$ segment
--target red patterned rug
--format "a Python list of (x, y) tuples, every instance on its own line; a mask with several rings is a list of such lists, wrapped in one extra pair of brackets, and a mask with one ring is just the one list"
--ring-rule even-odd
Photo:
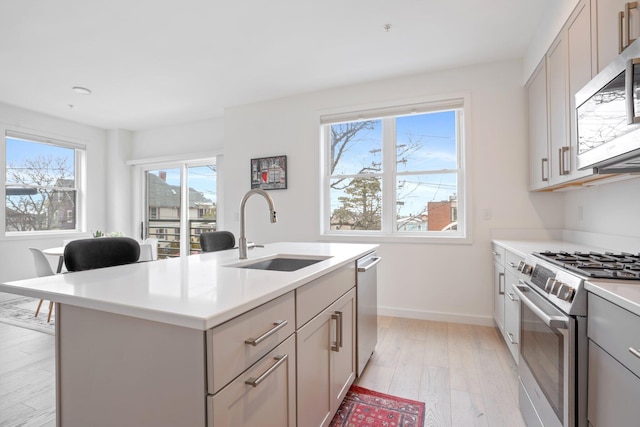
[(401, 398), (377, 392), (353, 385), (348, 392), (338, 411), (331, 422), (330, 427), (354, 427), (358, 426), (377, 427), (423, 427), (425, 416), (425, 403)]

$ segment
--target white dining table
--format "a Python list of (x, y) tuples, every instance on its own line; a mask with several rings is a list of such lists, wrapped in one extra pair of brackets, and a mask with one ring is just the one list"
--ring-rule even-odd
[(54, 247), (42, 250), (44, 254), (50, 256), (57, 256), (58, 258), (58, 264), (57, 268), (56, 273), (60, 273), (62, 271), (62, 267), (64, 263), (64, 246), (60, 246), (58, 247)]

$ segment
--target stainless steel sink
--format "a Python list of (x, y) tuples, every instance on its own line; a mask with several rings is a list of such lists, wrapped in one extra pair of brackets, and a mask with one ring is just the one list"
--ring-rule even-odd
[(308, 257), (304, 257), (292, 255), (279, 255), (250, 262), (246, 262), (230, 265), (228, 267), (265, 270), (292, 272), (317, 263), (330, 258), (326, 256)]

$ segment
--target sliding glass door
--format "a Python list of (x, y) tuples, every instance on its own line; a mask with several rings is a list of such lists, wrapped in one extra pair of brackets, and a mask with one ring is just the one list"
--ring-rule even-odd
[(153, 238), (158, 240), (158, 258), (176, 257), (200, 252), (199, 234), (204, 231), (212, 231), (217, 229), (217, 173), (215, 159), (200, 162), (190, 162), (170, 163), (144, 168), (144, 216), (141, 235), (142, 239)]

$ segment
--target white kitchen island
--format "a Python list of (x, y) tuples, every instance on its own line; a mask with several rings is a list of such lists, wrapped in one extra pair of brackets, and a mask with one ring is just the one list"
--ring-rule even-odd
[[(237, 250), (232, 250), (0, 284), (0, 291), (56, 301), (57, 426), (119, 426), (326, 425), (355, 377), (355, 260), (375, 249), (377, 245), (321, 243), (277, 243), (249, 250), (249, 259), (239, 262)], [(236, 265), (277, 256), (318, 258), (323, 260), (293, 272), (271, 271), (240, 268)], [(298, 372), (302, 366), (313, 366), (319, 374), (315, 384), (301, 383), (296, 378), (309, 374), (308, 369)]]

